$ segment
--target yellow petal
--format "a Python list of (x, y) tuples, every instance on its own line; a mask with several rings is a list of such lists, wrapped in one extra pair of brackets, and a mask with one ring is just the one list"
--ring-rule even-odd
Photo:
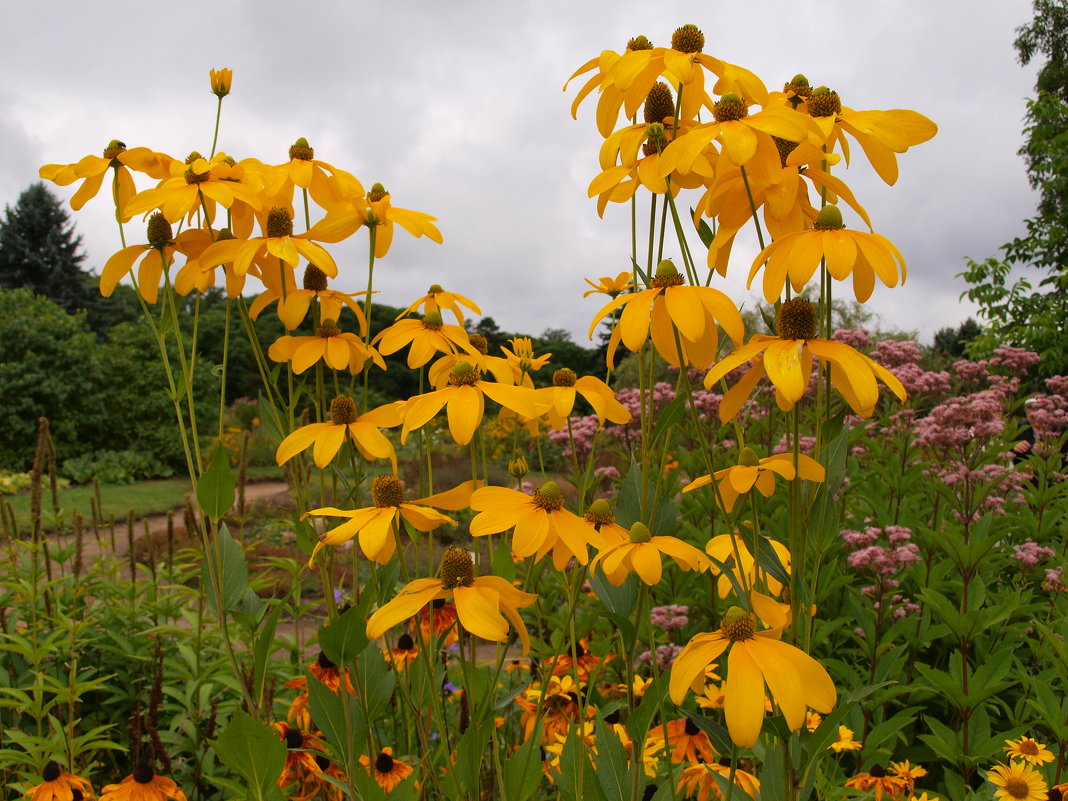
[(413, 616), (424, 606), (432, 601), (442, 589), (441, 580), (434, 578), (425, 578), (411, 582), (402, 589), (395, 598), (380, 608), (367, 620), (366, 635), (371, 641), (377, 639), (395, 625)]
[(758, 739), (765, 713), (764, 679), (758, 666), (740, 642), (733, 645), (728, 656), (728, 672), (724, 690), (724, 708), (727, 726), (733, 742), (742, 747), (752, 747)]

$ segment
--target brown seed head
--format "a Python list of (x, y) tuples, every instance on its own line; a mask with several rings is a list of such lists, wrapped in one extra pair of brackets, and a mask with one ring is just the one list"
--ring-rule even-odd
[(481, 370), (466, 361), (460, 361), (451, 371), (449, 377), (449, 383), (454, 386), (472, 385), (481, 379)]
[(699, 28), (691, 24), (687, 24), (675, 30), (671, 39), (671, 49), (685, 53), (696, 53), (702, 51), (705, 41), (704, 35)]
[(615, 522), (615, 516), (608, 501), (602, 498), (594, 500), (587, 509), (584, 515), (585, 520), (597, 526), (610, 525)]
[(797, 147), (799, 143), (773, 136), (774, 141), (780, 157), (781, 166), (785, 167), (789, 156)]
[(549, 481), (542, 484), (533, 494), (533, 501), (534, 505), (549, 512), (560, 510), (563, 506), (563, 495), (557, 483), (553, 481)]
[(724, 615), (721, 622), (721, 633), (732, 642), (736, 642), (752, 638), (755, 633), (755, 617), (738, 606), (731, 606)]
[(321, 292), (326, 290), (328, 286), (328, 282), (326, 274), (316, 266), (309, 263), (306, 267), (303, 278), (303, 289), (317, 292)]
[(577, 380), (577, 374), (569, 368), (562, 368), (555, 371), (552, 380), (554, 386), (561, 387), (573, 387)]
[(341, 330), (337, 325), (337, 321), (332, 319), (322, 320), (322, 324), (316, 329), (316, 335), (322, 338), (326, 338), (339, 336), (341, 334)]
[(170, 243), (173, 237), (172, 228), (170, 224), (161, 212), (156, 211), (150, 216), (146, 232), (148, 244), (155, 248), (161, 248)]
[(674, 117), (675, 103), (670, 88), (664, 82), (657, 82), (650, 90), (647, 96), (644, 107), (644, 118), (646, 123), (663, 123), (666, 117)]
[(469, 338), (469, 344), (473, 347), (480, 353), (485, 356), (488, 352), (488, 341), (485, 336), (478, 334), (472, 334)]
[(643, 35), (638, 35), (627, 42), (625, 50), (630, 51), (648, 50), (653, 49), (653, 45), (649, 39)]
[(777, 333), (780, 338), (786, 340), (806, 340), (813, 339), (817, 332), (817, 322), (815, 306), (811, 302), (796, 298), (782, 302), (777, 317)]
[(330, 408), (331, 421), (333, 425), (347, 425), (355, 422), (358, 418), (356, 405), (352, 398), (338, 395), (331, 399)]
[(276, 238), (292, 236), (293, 232), (293, 220), (289, 208), (278, 206), (272, 208), (268, 214), (266, 228), (266, 234), (268, 238)]
[(383, 474), (376, 477), (372, 483), (372, 502), (375, 507), (383, 508), (390, 507), (397, 507), (406, 501), (403, 483), (396, 474)]
[(302, 137), (297, 139), (289, 149), (288, 153), (290, 159), (304, 160), (309, 161), (314, 159), (314, 150), (309, 144), (306, 138)]
[(460, 547), (452, 546), (447, 549), (442, 558), (439, 574), (444, 589), (453, 589), (458, 586), (469, 586), (473, 583), (475, 576), (474, 567), (470, 552)]
[(839, 95), (824, 85), (812, 91), (807, 100), (807, 107), (810, 115), (814, 117), (827, 117), (841, 112), (842, 108)]
[(723, 95), (719, 101), (714, 104), (713, 111), (714, 118), (718, 122), (722, 122), (738, 120), (748, 116), (748, 106), (738, 93), (730, 92)]

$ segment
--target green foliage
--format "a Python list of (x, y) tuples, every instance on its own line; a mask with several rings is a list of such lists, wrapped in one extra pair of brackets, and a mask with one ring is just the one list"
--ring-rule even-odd
[(167, 478), (174, 475), (174, 469), (158, 460), (152, 452), (148, 451), (128, 449), (123, 451), (99, 450), (77, 457), (64, 460), (60, 469), (61, 474), (77, 484), (90, 483), (94, 478), (103, 484), (131, 484), (138, 480), (158, 478)]
[(0, 288), (24, 288), (36, 294), (48, 297), (70, 313), (83, 308), (93, 295), (92, 280), (81, 268), (85, 255), (80, 251), (81, 237), (74, 234), (74, 227), (60, 201), (41, 183), (35, 183), (22, 192), (15, 206), (6, 208), (4, 218), (0, 223)]

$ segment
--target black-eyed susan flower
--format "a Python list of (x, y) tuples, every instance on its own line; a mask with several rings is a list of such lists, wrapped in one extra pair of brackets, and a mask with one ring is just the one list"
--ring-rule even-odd
[(468, 332), (461, 326), (443, 323), (440, 311), (435, 309), (429, 309), (421, 319), (411, 318), (400, 319), (381, 331), (371, 342), (383, 355), (388, 356), (409, 345), (407, 366), (414, 369), (420, 368), (426, 364), (438, 353), (464, 353), (470, 359), (475, 352), (469, 342)]
[(664, 726), (654, 726), (650, 731), (648, 737), (655, 739), (663, 748), (665, 731), (667, 736), (667, 745), (672, 763), (689, 762), (716, 762), (717, 756), (708, 735), (697, 726), (689, 716), (670, 721)]
[(361, 372), (368, 360), (386, 370), (385, 361), (375, 348), (366, 346), (358, 336), (350, 332), (343, 332), (332, 319), (326, 319), (316, 328), (316, 334), (311, 336), (298, 336), (284, 335), (271, 344), (268, 350), (268, 357), (276, 362), (289, 361), (295, 374), (303, 373), (318, 361), (323, 360), (327, 366), (335, 370), (348, 370), (353, 373)]
[(452, 312), (458, 324), (463, 325), (465, 321), (463, 310), (465, 308), (479, 315), (483, 314), (477, 304), (461, 294), (444, 290), (440, 284), (434, 284), (429, 287), (427, 294), (413, 302), (397, 316), (398, 320), (412, 313), (421, 307), (426, 312), (432, 309), (445, 310)]
[(438, 598), (421, 608), (416, 616), (418, 624), (417, 629), (422, 641), (430, 641), (432, 634), (435, 638), (445, 635), (445, 647), (449, 646), (456, 642), (458, 638), (455, 625), (457, 618), (456, 608), (453, 602), (444, 598)]
[(394, 474), (382, 474), (372, 480), (372, 506), (354, 510), (343, 510), (332, 507), (323, 507), (306, 512), (303, 517), (318, 516), (350, 518), (346, 522), (321, 534), (309, 562), (310, 567), (318, 554), (325, 546), (337, 546), (358, 536), (361, 549), (368, 558), (384, 564), (391, 560), (396, 550), (396, 529), (401, 518), (418, 531), (430, 531), (446, 523), (455, 526), (456, 521), (430, 507), (457, 510), (466, 507), (476, 484), (472, 481), (467, 481), (450, 490), (410, 502), (406, 502), (403, 482)]
[(900, 778), (890, 774), (881, 765), (875, 764), (868, 771), (858, 773), (846, 780), (845, 786), (854, 788), (861, 791), (872, 791), (875, 801), (880, 801), (885, 797), (894, 801), (904, 798), (907, 788), (906, 782)]
[(404, 672), (409, 665), (418, 657), (419, 649), (413, 637), (407, 633), (403, 633), (397, 639), (393, 647), (388, 649), (382, 649), (383, 656), (390, 667), (398, 672)]
[(299, 728), (306, 729), (311, 726), (310, 697), (308, 686), (308, 680), (306, 676), (301, 676), (286, 682), (283, 686), (288, 689), (300, 690), (291, 702), (285, 718), (290, 724)]
[[(718, 632), (697, 634), (677, 656), (671, 668), (669, 692), (673, 701), (680, 705), (688, 690), (698, 682), (703, 686), (705, 667), (729, 649), (726, 681), (724, 687), (726, 722), (732, 739), (738, 746), (749, 747), (756, 742), (764, 722), (766, 703), (764, 688), (766, 684), (782, 712), (791, 731), (799, 730), (805, 723), (807, 707), (825, 714), (831, 711), (837, 700), (836, 690), (825, 668), (809, 655), (779, 639), (787, 621), (785, 614), (776, 602), (767, 596), (754, 592), (749, 596), (756, 615), (734, 605), (725, 613)], [(771, 627), (757, 630), (757, 616)]]
[(1003, 749), (1011, 759), (1020, 759), (1032, 765), (1039, 765), (1054, 761), (1054, 755), (1046, 746), (1028, 737), (1022, 737), (1016, 740), (1009, 739), (1005, 740), (1007, 745)]
[(554, 430), (562, 430), (567, 424), (567, 419), (571, 415), (577, 397), (581, 396), (589, 403), (598, 419), (598, 428), (603, 427), (606, 421), (621, 424), (629, 423), (632, 416), (630, 411), (616, 399), (614, 391), (602, 380), (592, 376), (579, 376), (570, 368), (561, 368), (553, 374), (552, 385), (536, 390), (539, 394), (551, 402), (547, 413), (550, 425)]
[(614, 654), (608, 654), (602, 657), (592, 653), (588, 650), (589, 644), (586, 638), (580, 638), (574, 647), (574, 655), (568, 651), (559, 655), (553, 662), (553, 674), (559, 676), (575, 673), (580, 681), (584, 682), (589, 681), (590, 675), (602, 665), (608, 663), (614, 658)]
[(514, 527), (511, 544), (512, 553), (519, 558), (534, 556), (539, 560), (551, 550), (555, 567), (562, 570), (572, 558), (584, 565), (588, 562), (589, 526), (579, 517), (565, 508), (563, 495), (557, 483), (550, 480), (542, 484), (532, 495), (502, 487), (482, 487), (471, 496), (470, 507), (478, 513), (470, 523), (470, 534), (475, 537), (499, 533)]
[(530, 650), (529, 634), (518, 610), (535, 603), (537, 595), (521, 591), (504, 579), (493, 575), (476, 576), (470, 552), (458, 547), (449, 547), (443, 556), (438, 578), (417, 579), (403, 587), (396, 597), (378, 609), (367, 621), (366, 634), (369, 639), (376, 640), (393, 626), (415, 615), (428, 604), (437, 599), (450, 599), (454, 601), (459, 625), (470, 633), (491, 641), (506, 642), (509, 636), (509, 623), (516, 628), (525, 654)]
[(796, 464), (793, 453), (777, 453), (760, 459), (750, 447), (744, 447), (739, 455), (738, 464), (719, 470), (713, 475), (699, 476), (682, 489), (685, 493), (711, 484), (713, 479), (718, 482), (719, 496), (726, 512), (730, 513), (739, 497), (748, 493), (755, 487), (765, 497), (770, 497), (774, 491), (775, 475), (789, 481), (799, 476), (803, 479), (816, 482), (824, 481), (825, 469), (814, 459), (804, 454), (798, 454)]
[(315, 240), (327, 242), (339, 242), (346, 239), (362, 226), (375, 229), (375, 258), (383, 258), (388, 252), (392, 241), (395, 222), (418, 239), (425, 235), (439, 245), (443, 241), (441, 233), (433, 223), (437, 218), (423, 212), (414, 211), (393, 206), (390, 195), (380, 183), (375, 183), (366, 195), (350, 196), (333, 204), (323, 219), (316, 223), (308, 233)]
[(625, 271), (619, 273), (616, 277), (606, 276), (601, 276), (596, 284), (588, 277), (583, 280), (592, 288), (583, 293), (583, 297), (587, 297), (593, 294), (604, 294), (614, 299), (633, 285), (633, 272)]
[(88, 155), (75, 164), (47, 164), (39, 169), (39, 177), (62, 186), (69, 185), (80, 179), (84, 181), (70, 201), (73, 210), (80, 210), (86, 202), (98, 194), (108, 169), (115, 169), (113, 199), (118, 210), (122, 211), (137, 192), (131, 170), (141, 172), (156, 180), (168, 177), (171, 157), (144, 147), (127, 148), (120, 140), (112, 140), (103, 151), (103, 156)]
[(372, 765), (368, 756), (362, 754), (359, 760), (361, 765), (370, 772), (376, 782), (386, 793), (390, 793), (403, 781), (413, 773), (412, 767), (395, 758), (391, 747), (384, 747), (379, 753)]
[[(572, 675), (550, 675), (547, 681), (532, 683), (516, 696), (516, 704), (523, 710), (520, 721), (524, 741), (529, 739), (535, 731), (539, 710), (543, 724), (541, 735), (541, 744), (547, 746), (555, 744), (559, 736), (566, 738), (572, 725), (583, 720), (583, 696), (586, 685), (576, 682)], [(586, 706), (586, 716), (591, 717), (594, 713), (593, 706)]]
[(806, 108), (816, 126), (811, 135), (814, 143), (832, 149), (839, 144), (848, 164), (849, 158), (849, 146), (844, 134), (848, 133), (859, 142), (872, 166), (883, 180), (890, 185), (895, 184), (898, 174), (896, 154), (904, 153), (911, 147), (927, 141), (937, 133), (937, 125), (919, 112), (904, 109), (857, 111), (843, 106), (837, 92), (823, 86), (812, 90), (806, 101)]
[(232, 84), (232, 71), (229, 67), (219, 69), (210, 69), (209, 73), (211, 92), (221, 99), (230, 93)]
[(854, 731), (843, 725), (838, 726), (838, 734), (834, 742), (827, 747), (837, 753), (845, 751), (859, 750), (863, 747), (862, 743), (854, 740)]
[(737, 346), (744, 336), (744, 324), (737, 308), (727, 295), (710, 287), (700, 286), (684, 286), (684, 280), (671, 260), (662, 260), (648, 289), (621, 295), (608, 303), (595, 316), (589, 331), (590, 338), (602, 319), (619, 308), (624, 308), (608, 345), (608, 363), (613, 364), (615, 351), (620, 341), (630, 350), (637, 352), (651, 335), (657, 351), (672, 365), (680, 366), (679, 349), (681, 344), (684, 360), (703, 370), (713, 363), (718, 349), (717, 322)]
[(150, 765), (142, 762), (137, 764), (130, 775), (117, 784), (106, 785), (102, 790), (98, 801), (165, 801), (170, 798), (174, 801), (187, 801), (184, 793), (173, 780), (156, 774)]
[(390, 428), (401, 424), (403, 403), (399, 401), (384, 405), (361, 415), (357, 414), (355, 402), (349, 396), (335, 396), (330, 403), (330, 422), (313, 423), (300, 427), (283, 439), (276, 452), (276, 461), (280, 466), (308, 447), (313, 446), (313, 460), (317, 467), (322, 468), (328, 465), (346, 441), (352, 443), (364, 458), (370, 460), (389, 458), (396, 473), (396, 457), (392, 442), (381, 432), (381, 428)]
[(911, 794), (915, 789), (916, 780), (927, 775), (927, 770), (920, 765), (912, 765), (909, 760), (904, 760), (900, 762), (891, 762), (889, 768), (889, 774), (902, 780), (905, 784), (907, 792)]
[(336, 694), (340, 693), (342, 682), (343, 673), (346, 691), (355, 696), (356, 692), (348, 672), (348, 668), (342, 669), (331, 660), (324, 652), (320, 651), (316, 659), (307, 666), (308, 672), (317, 680)]
[(593, 561), (593, 565), (598, 565), (611, 584), (621, 586), (630, 573), (636, 573), (645, 584), (652, 586), (658, 584), (662, 576), (662, 555), (670, 556), (682, 570), (702, 571), (709, 566), (709, 561), (700, 550), (673, 536), (653, 536), (644, 523), (637, 522), (631, 525), (627, 539), (598, 552)]
[[(676, 792), (683, 793), (688, 798), (694, 798), (698, 801), (708, 801), (725, 798), (719, 781), (730, 781), (731, 767), (717, 762), (697, 763), (687, 764), (681, 771)], [(734, 784), (751, 798), (756, 798), (760, 790), (760, 782), (755, 775), (739, 768), (734, 768)]]
[(408, 434), (429, 422), (444, 406), (447, 411), (449, 430), (457, 445), (465, 445), (470, 442), (484, 415), (485, 407), (484, 396), (526, 417), (537, 417), (544, 408), (533, 389), (506, 385), (482, 380), (482, 370), (469, 362), (461, 360), (450, 371), (447, 386), (409, 399), (405, 408), (404, 423), (401, 434), (402, 443), (406, 442)]
[(261, 206), (258, 187), (250, 184), (244, 168), (222, 152), (215, 154), (209, 161), (195, 151), (183, 162), (173, 159), (169, 165), (169, 177), (157, 187), (139, 193), (121, 208), (123, 220), (127, 221), (137, 215), (159, 209), (171, 224), (203, 210), (210, 224), (214, 219), (216, 203), (230, 210), (233, 215), (247, 217), (247, 210), (258, 211)]
[(90, 782), (86, 779), (63, 770), (57, 762), (51, 761), (45, 765), (41, 775), (42, 782), (26, 790), (25, 797), (29, 801), (75, 801), (75, 790), (79, 795), (78, 801), (83, 798), (87, 799), (92, 797), (92, 788)]
[(808, 386), (814, 357), (830, 366), (831, 381), (855, 413), (863, 417), (871, 416), (879, 396), (879, 380), (904, 403), (906, 395), (903, 385), (891, 372), (845, 343), (816, 338), (816, 316), (813, 304), (800, 298), (781, 303), (777, 319), (778, 337), (755, 334), (749, 342), (720, 360), (705, 376), (704, 383), (708, 389), (734, 369), (753, 359), (753, 364), (724, 396), (719, 407), (720, 420), (725, 423), (734, 417), (765, 374), (774, 384), (779, 408), (787, 412), (802, 398)]
[(840, 210), (834, 205), (826, 205), (820, 212), (813, 227), (785, 235), (769, 244), (754, 260), (747, 285), (751, 285), (757, 273), (764, 267), (763, 292), (768, 304), (777, 302), (788, 279), (795, 292), (800, 293), (822, 262), (826, 264), (828, 275), (841, 282), (852, 275), (854, 293), (858, 302), (864, 303), (871, 297), (877, 276), (886, 287), (897, 287), (899, 276), (902, 284), (906, 276), (906, 265), (900, 252), (887, 238), (875, 233), (846, 230)]
[(320, 732), (306, 732), (293, 727), (284, 722), (270, 724), (286, 748), (284, 768), (277, 782), (278, 786), (283, 788), (296, 783), (303, 783), (308, 776), (315, 776), (321, 772), (315, 760), (315, 753), (323, 753), (324, 749)]

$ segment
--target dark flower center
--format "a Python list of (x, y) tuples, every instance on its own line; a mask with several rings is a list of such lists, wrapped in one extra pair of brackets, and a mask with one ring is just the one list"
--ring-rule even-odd
[(653, 45), (649, 39), (643, 35), (638, 35), (627, 42), (625, 49), (629, 51), (649, 50), (653, 48)]
[(777, 332), (780, 338), (786, 340), (806, 340), (814, 338), (816, 334), (816, 314), (815, 307), (811, 302), (799, 299), (792, 299), (783, 302), (780, 306), (777, 318)]
[(372, 483), (372, 501), (375, 506), (380, 508), (397, 507), (405, 502), (404, 485), (396, 474), (384, 474), (376, 477)]
[(736, 93), (731, 92), (724, 95), (719, 101), (714, 104), (713, 111), (714, 118), (718, 122), (732, 121), (742, 119), (748, 115), (748, 106), (741, 97)]
[(335, 425), (347, 425), (356, 421), (358, 417), (355, 403), (349, 396), (335, 396), (332, 400), (330, 406), (331, 422)]
[(464, 548), (453, 546), (448, 548), (443, 556), (439, 572), (439, 576), (444, 589), (453, 589), (458, 586), (470, 586), (475, 579), (474, 567), (470, 553)]
[(383, 751), (377, 757), (375, 761), (375, 768), (378, 773), (385, 774), (392, 772), (394, 765), (394, 761), (391, 755)]
[(319, 667), (323, 669), (332, 669), (337, 667), (327, 656), (324, 651), (320, 651), (317, 657), (316, 662)]
[(154, 212), (150, 217), (147, 226), (146, 233), (148, 244), (155, 248), (162, 248), (171, 242), (173, 236), (172, 227), (165, 217), (161, 212)]
[(58, 763), (54, 761), (50, 761), (43, 770), (42, 777), (45, 782), (52, 782), (59, 778), (62, 772)]
[(701, 30), (694, 25), (688, 24), (675, 30), (671, 39), (671, 48), (677, 51), (687, 53), (694, 53), (702, 51), (705, 42), (705, 38)]
[(303, 137), (297, 139), (293, 145), (289, 149), (288, 154), (290, 159), (307, 160), (309, 161), (314, 159), (314, 149), (310, 147), (307, 139)]
[(135, 765), (132, 774), (135, 782), (142, 784), (146, 784), (151, 783), (155, 775), (151, 766), (144, 762), (140, 762)]
[(879, 764), (875, 764), (869, 771), (870, 775), (876, 778), (882, 778), (886, 776), (886, 772), (884, 768)]
[(700, 730), (691, 718), (687, 717), (685, 720), (684, 731), (688, 736), (692, 737), (698, 734)]
[(272, 208), (268, 214), (266, 226), (266, 234), (268, 238), (276, 238), (292, 236), (293, 232), (293, 223), (292, 216), (288, 209), (284, 207), (277, 206)]
[(533, 501), (534, 505), (549, 512), (556, 511), (563, 507), (563, 495), (557, 483), (553, 481), (549, 481), (542, 484), (533, 494)]
[(288, 750), (293, 750), (301, 748), (303, 745), (304, 739), (303, 735), (299, 730), (290, 728), (286, 730), (284, 737), (285, 744)]
[(410, 634), (404, 633), (397, 639), (397, 650), (410, 651), (414, 649), (414, 641)]
[(554, 386), (561, 387), (573, 387), (577, 379), (577, 374), (572, 370), (568, 368), (562, 368), (555, 371), (552, 380)]
[(665, 118), (674, 116), (674, 100), (668, 85), (662, 82), (657, 82), (650, 90), (647, 96), (644, 107), (644, 118), (646, 123), (663, 123)]
[(721, 623), (721, 633), (732, 642), (736, 642), (752, 638), (755, 633), (755, 621), (753, 615), (736, 606), (732, 606), (725, 614)]
[(321, 292), (327, 289), (328, 284), (326, 274), (313, 264), (307, 264), (303, 279), (303, 288), (310, 291)]
[(468, 386), (472, 385), (481, 379), (481, 370), (473, 366), (467, 361), (460, 361), (451, 371), (449, 377), (449, 383), (453, 386)]
[(827, 117), (841, 112), (842, 108), (839, 94), (824, 86), (812, 91), (807, 100), (807, 107), (810, 115), (814, 117)]

